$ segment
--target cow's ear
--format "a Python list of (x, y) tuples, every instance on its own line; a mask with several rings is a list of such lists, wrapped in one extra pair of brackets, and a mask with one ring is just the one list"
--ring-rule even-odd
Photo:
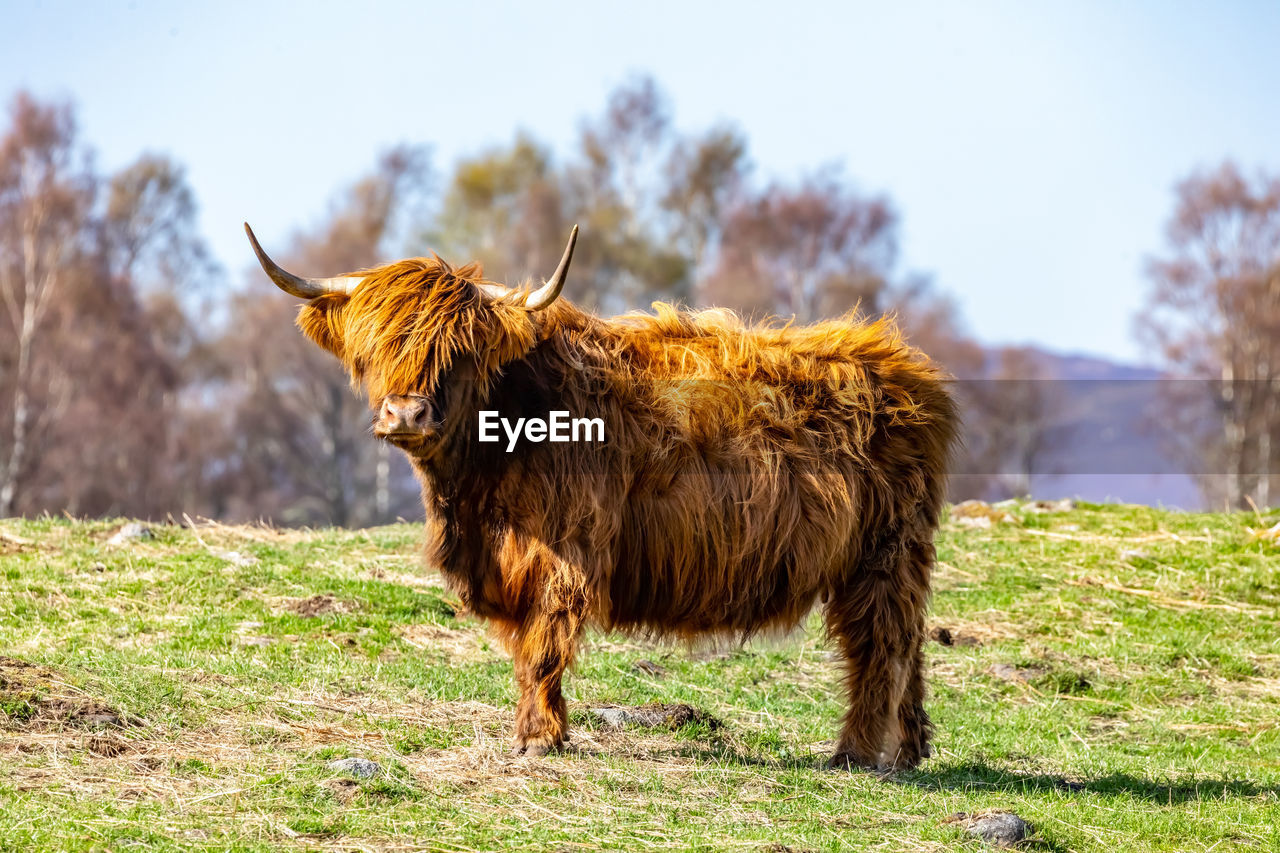
[(342, 333), (344, 308), (349, 298), (344, 294), (326, 294), (312, 300), (301, 308), (296, 322), (300, 329), (310, 340), (340, 359), (345, 359)]

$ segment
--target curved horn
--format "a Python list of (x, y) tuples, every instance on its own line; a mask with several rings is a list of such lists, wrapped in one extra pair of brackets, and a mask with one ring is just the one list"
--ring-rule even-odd
[(512, 295), (513, 291), (502, 285), (487, 283), (479, 283), (477, 286), (483, 294), (493, 301), (498, 301), (506, 298)]
[(525, 307), (530, 310), (541, 310), (552, 304), (558, 297), (562, 289), (574, 250), (579, 230), (577, 225), (574, 225), (564, 252), (558, 266), (550, 279), (540, 288), (529, 295), (525, 300)]
[(304, 299), (313, 299), (326, 293), (350, 293), (364, 278), (357, 276), (349, 276), (326, 278), (303, 278), (286, 271), (272, 260), (261, 247), (247, 221), (244, 226), (251, 245), (264, 271), (279, 288), (292, 295)]

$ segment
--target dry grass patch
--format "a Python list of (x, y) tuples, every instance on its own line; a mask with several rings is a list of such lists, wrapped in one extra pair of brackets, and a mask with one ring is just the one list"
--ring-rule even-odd
[(444, 583), (438, 572), (430, 571), (424, 567), (421, 572), (402, 572), (386, 568), (386, 564), (413, 563), (422, 564), (420, 559), (397, 555), (378, 555), (364, 559), (376, 563), (362, 572), (365, 578), (414, 588), (425, 589), (429, 588), (436, 589), (443, 588)]
[(451, 660), (476, 659), (487, 656), (482, 641), (483, 634), (477, 630), (460, 630), (431, 624), (406, 625), (397, 631), (400, 638), (413, 647), (425, 651), (442, 652)]
[(275, 545), (291, 545), (309, 541), (315, 538), (316, 534), (304, 528), (279, 528), (260, 523), (227, 524), (204, 518), (193, 519), (188, 516), (183, 516), (186, 526), (200, 543), (208, 547), (216, 545), (232, 545), (248, 542)]

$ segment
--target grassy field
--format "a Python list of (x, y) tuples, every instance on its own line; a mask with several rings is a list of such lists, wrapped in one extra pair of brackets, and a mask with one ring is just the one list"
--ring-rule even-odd
[[(835, 670), (815, 615), (804, 632), (744, 646), (689, 648), (592, 635), (567, 686), (575, 734), (570, 752), (541, 759), (509, 758), (514, 698), (509, 662), (475, 619), (458, 615), (436, 576), (420, 565), (416, 526), (306, 532), (210, 525), (154, 527), (154, 538), (108, 545), (123, 522), (0, 521), (0, 849), (190, 848), (383, 850), (594, 849), (983, 849), (954, 814), (1012, 809), (1035, 827), (1030, 850), (1280, 850), (1280, 544), (1256, 533), (1280, 521), (1280, 515), (1188, 514), (1094, 504), (1045, 513), (1020, 504), (988, 528), (953, 516), (941, 533), (932, 624), (951, 634), (951, 645), (930, 642), (930, 709), (937, 727), (934, 756), (917, 771), (887, 777), (823, 769), (841, 709)], [(607, 727), (592, 707), (687, 703), (712, 717), (676, 727)], [(368, 780), (328, 767), (347, 756), (372, 759), (382, 769)]]

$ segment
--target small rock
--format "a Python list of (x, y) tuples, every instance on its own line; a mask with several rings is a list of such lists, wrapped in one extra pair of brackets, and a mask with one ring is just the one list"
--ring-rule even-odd
[(990, 528), (993, 524), (1004, 523), (1018, 523), (1018, 519), (1007, 511), (979, 500), (967, 500), (955, 505), (951, 508), (950, 517), (960, 525), (982, 528)]
[(615, 728), (621, 728), (630, 723), (648, 726), (653, 726), (661, 721), (659, 717), (643, 714), (638, 714), (630, 709), (620, 708), (598, 708), (591, 711), (606, 725)]
[(1038, 500), (1027, 504), (1025, 508), (1027, 511), (1035, 513), (1045, 513), (1068, 512), (1075, 508), (1075, 504), (1073, 500), (1069, 498), (1065, 498), (1057, 501)]
[(987, 516), (991, 511), (991, 505), (981, 500), (966, 500), (953, 506), (951, 510), (951, 516), (956, 517)]
[(214, 553), (215, 556), (232, 564), (239, 567), (246, 567), (254, 565), (258, 562), (256, 557), (237, 551), (232, 550), (230, 551), (219, 551)]
[(964, 831), (990, 844), (1002, 847), (1012, 847), (1027, 839), (1032, 831), (1030, 824), (1012, 812), (995, 812), (970, 819)]
[(240, 641), (241, 645), (250, 646), (258, 646), (260, 647), (273, 645), (275, 641), (273, 638), (261, 636), (243, 637)]
[(1044, 674), (1046, 669), (1036, 667), (1018, 668), (1008, 664), (995, 664), (988, 669), (988, 673), (997, 678), (1008, 681), (1027, 682)]
[(381, 772), (381, 767), (375, 762), (364, 758), (353, 757), (331, 761), (327, 765), (329, 769), (348, 774), (360, 778), (373, 778)]
[(154, 535), (150, 528), (144, 524), (137, 522), (131, 522), (126, 524), (106, 541), (109, 546), (120, 546), (132, 541), (153, 539)]
[(638, 659), (632, 663), (632, 668), (640, 673), (654, 677), (663, 677), (667, 672), (666, 668), (648, 659)]
[(591, 711), (607, 726), (614, 728), (621, 728), (627, 725), (635, 725), (652, 728), (663, 727), (674, 729), (692, 723), (702, 723), (713, 729), (719, 728), (723, 725), (721, 721), (703, 711), (683, 703), (667, 704), (654, 703), (650, 705), (631, 707), (596, 708)]
[(938, 626), (933, 628), (930, 632), (929, 637), (933, 640), (944, 646), (949, 646), (953, 645), (953, 638), (951, 632), (945, 627)]
[(1139, 561), (1151, 561), (1151, 555), (1146, 551), (1134, 549), (1127, 549), (1120, 552), (1120, 559), (1128, 562)]
[(995, 677), (1010, 681), (1021, 680), (1018, 675), (1018, 670), (1013, 666), (1006, 664), (995, 664), (989, 668), (988, 672)]

